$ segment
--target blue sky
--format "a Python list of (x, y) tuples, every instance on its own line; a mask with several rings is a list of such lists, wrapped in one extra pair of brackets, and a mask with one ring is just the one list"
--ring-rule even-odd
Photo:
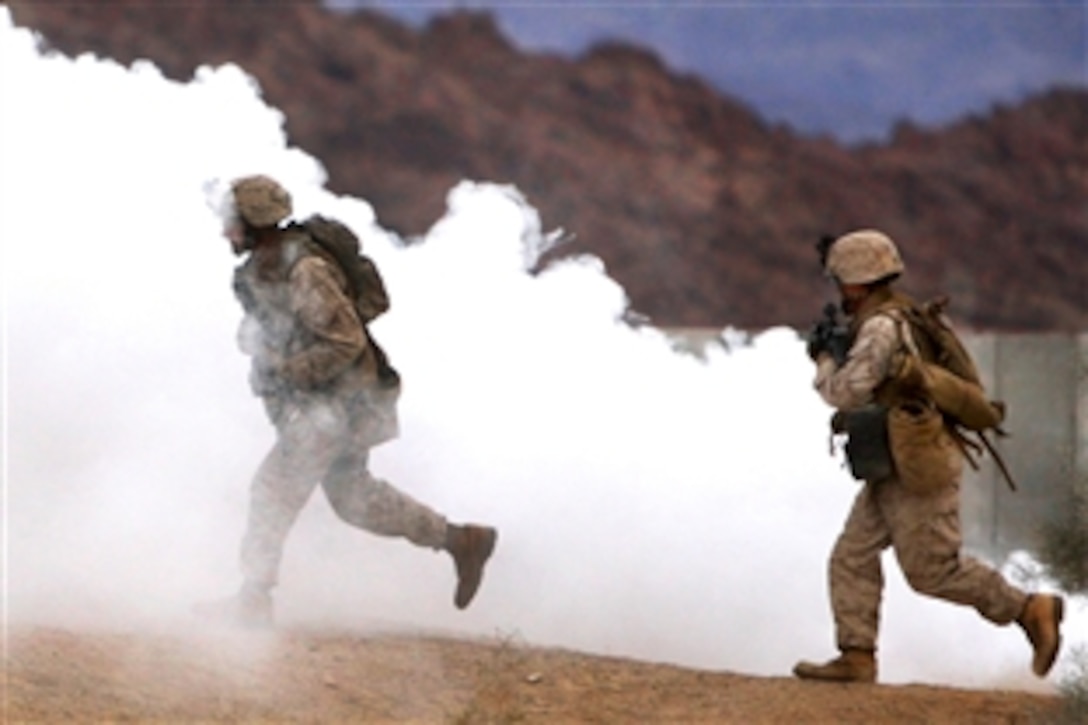
[(787, 123), (803, 133), (827, 133), (847, 141), (883, 137), (897, 120), (908, 119), (922, 126), (939, 125), (1059, 85), (1086, 86), (1088, 75), (1085, 2), (879, 2), (563, 2), (501, 2), (329, 0), (332, 7), (369, 7), (419, 27), (433, 16), (457, 8), (488, 9), (511, 40), (524, 49), (576, 55), (601, 39), (623, 39), (653, 48), (672, 70), (699, 74), (722, 91), (748, 104), (768, 120)]

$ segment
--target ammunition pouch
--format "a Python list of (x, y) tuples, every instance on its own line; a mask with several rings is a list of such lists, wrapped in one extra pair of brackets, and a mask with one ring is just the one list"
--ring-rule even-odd
[(888, 409), (878, 405), (868, 405), (856, 410), (839, 413), (839, 423), (848, 437), (845, 447), (846, 456), (851, 473), (855, 479), (867, 481), (878, 481), (895, 475), (895, 469), (888, 437)]
[(896, 405), (891, 411), (888, 418), (889, 441), (898, 477), (904, 488), (915, 494), (928, 495), (957, 484), (962, 470), (963, 453), (949, 431), (941, 411), (930, 401), (922, 399)]

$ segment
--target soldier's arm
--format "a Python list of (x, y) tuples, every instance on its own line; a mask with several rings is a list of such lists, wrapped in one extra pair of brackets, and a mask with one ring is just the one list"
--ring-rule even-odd
[(319, 257), (311, 256), (301, 260), (292, 268), (288, 282), (292, 309), (302, 327), (309, 332), (310, 343), (302, 350), (283, 360), (280, 374), (296, 387), (310, 389), (331, 381), (350, 367), (363, 352), (366, 345), (366, 334), (355, 310), (354, 304), (341, 287), (340, 281), (328, 263)]
[(874, 391), (886, 377), (892, 357), (899, 345), (895, 321), (885, 315), (875, 315), (862, 325), (843, 365), (837, 366), (830, 355), (823, 354), (817, 361), (817, 373), (814, 386), (826, 403), (840, 410), (852, 410), (872, 402)]

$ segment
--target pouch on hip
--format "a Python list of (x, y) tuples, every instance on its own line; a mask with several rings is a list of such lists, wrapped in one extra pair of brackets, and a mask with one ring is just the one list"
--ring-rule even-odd
[(889, 442), (888, 419), (888, 408), (873, 404), (842, 413), (842, 427), (848, 437), (845, 448), (848, 465), (854, 478), (866, 481), (878, 481), (893, 476), (896, 471)]
[(903, 486), (914, 493), (927, 494), (938, 491), (957, 482), (962, 468), (962, 456), (953, 438), (947, 429), (942, 415), (935, 405), (928, 401), (913, 401), (893, 407), (888, 416), (888, 437), (896, 471)]

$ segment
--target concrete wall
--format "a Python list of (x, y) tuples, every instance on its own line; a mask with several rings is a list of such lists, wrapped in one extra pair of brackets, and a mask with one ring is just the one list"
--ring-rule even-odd
[(1074, 335), (976, 335), (965, 338), (992, 398), (1005, 401), (1009, 408), (1005, 426), (1010, 436), (997, 440), (997, 448), (1013, 474), (1019, 490), (1012, 492), (988, 455), (977, 472), (970, 472), (963, 484), (962, 510), (966, 547), (998, 555), (1020, 548), (1033, 549), (1038, 539), (1040, 525), (1069, 503), (1069, 495), (1079, 487), (1088, 495), (1088, 334)]
[[(1010, 470), (1019, 490), (1011, 491), (988, 453), (980, 459), (978, 472), (968, 467), (962, 488), (962, 517), (966, 549), (996, 558), (1018, 549), (1035, 550), (1041, 525), (1069, 502), (1069, 495), (1077, 489), (1088, 498), (1088, 333), (1076, 334), (988, 334), (964, 335), (964, 341), (975, 360), (991, 398), (1007, 403), (1006, 438), (995, 439), (995, 446)], [(720, 331), (703, 328), (668, 329), (677, 349), (699, 354), (707, 344), (721, 343)]]

